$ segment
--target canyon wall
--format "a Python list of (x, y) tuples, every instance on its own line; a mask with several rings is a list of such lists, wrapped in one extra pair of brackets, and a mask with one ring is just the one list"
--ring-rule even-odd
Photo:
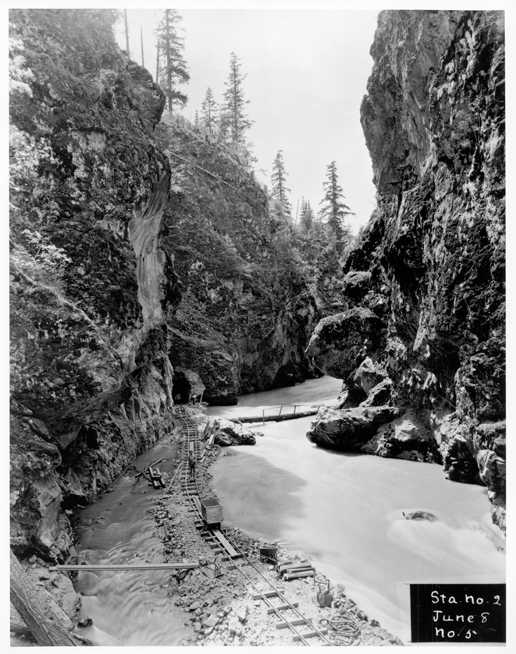
[(156, 237), (169, 196), (170, 166), (152, 136), (164, 106), (164, 96), (149, 74), (121, 54), (112, 37), (113, 12), (97, 10), (12, 10), (10, 14), (11, 312), (11, 545), (18, 555), (35, 551), (50, 559), (63, 559), (73, 539), (66, 511), (107, 487), (135, 456), (156, 441), (166, 431), (172, 408), (172, 368), (168, 358), (166, 321), (182, 297), (172, 261)]
[(345, 263), (343, 297), (349, 309), (319, 322), (307, 351), (320, 369), (345, 381), (340, 409), (320, 414), (307, 437), (320, 446), (442, 463), (449, 480), (486, 484), (495, 523), (505, 530), (505, 284), (504, 12), (424, 11), (385, 11), (380, 14), (371, 54), (375, 61), (361, 109), (362, 124), (373, 165), (378, 205), (361, 239)]
[[(116, 46), (112, 28), (117, 15), (111, 10), (16, 9), (10, 12), (10, 217), (11, 401), (11, 546), (18, 557), (35, 553), (46, 559), (63, 561), (73, 541), (68, 516), (73, 508), (105, 490), (137, 455), (152, 445), (171, 428), (174, 396), (182, 382), (188, 381), (187, 395), (205, 392), (205, 400), (235, 403), (238, 393), (294, 383), (316, 373), (303, 354), (317, 313), (299, 276), (291, 268), (279, 227), (269, 218), (265, 193), (239, 157), (180, 123), (160, 124), (166, 99), (148, 71), (134, 63)], [(195, 162), (212, 173), (201, 172)]]
[(183, 300), (170, 325), (171, 340), (170, 358), (175, 368), (196, 373), (204, 385), (203, 399), (212, 404), (236, 404), (238, 395), (293, 384), (320, 374), (309, 362), (304, 353), (311, 333), (319, 318), (318, 310), (289, 245), (290, 227), (269, 213), (267, 191), (258, 184), (242, 157), (186, 122), (164, 123), (158, 128), (160, 141), (169, 157), (172, 170), (172, 198), (164, 219), (166, 233), (162, 243), (173, 253), (177, 273), (183, 285)]

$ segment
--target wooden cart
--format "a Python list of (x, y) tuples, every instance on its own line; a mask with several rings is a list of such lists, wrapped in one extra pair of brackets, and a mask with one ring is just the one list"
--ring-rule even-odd
[(218, 529), (223, 519), (222, 508), (217, 499), (213, 498), (201, 499), (201, 513), (206, 528), (213, 529)]

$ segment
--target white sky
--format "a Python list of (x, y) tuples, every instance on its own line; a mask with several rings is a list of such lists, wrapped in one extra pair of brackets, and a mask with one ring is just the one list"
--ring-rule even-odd
[[(201, 107), (207, 88), (211, 87), (217, 101), (221, 103), (229, 70), (230, 55), (233, 50), (242, 61), (241, 71), (248, 75), (243, 84), (249, 118), (255, 122), (247, 134), (258, 162), (255, 169), (265, 171), (258, 179), (269, 186), (272, 164), (278, 150), (282, 149), (294, 217), (298, 201), (305, 196), (317, 212), (322, 196), (327, 164), (335, 160), (347, 204), (357, 215), (348, 219), (353, 232), (367, 221), (375, 205), (375, 191), (372, 181), (372, 169), (360, 122), (360, 105), (372, 65), (369, 53), (377, 21), (377, 11), (274, 9), (179, 9), (185, 41), (184, 55), (190, 74), (190, 82), (181, 88), (190, 98), (182, 114), (192, 120)], [(154, 29), (164, 9), (128, 9), (131, 57), (141, 64), (140, 25), (143, 29), (145, 65), (155, 77), (156, 63)], [(117, 27), (118, 43), (125, 49), (125, 38), (122, 20)]]

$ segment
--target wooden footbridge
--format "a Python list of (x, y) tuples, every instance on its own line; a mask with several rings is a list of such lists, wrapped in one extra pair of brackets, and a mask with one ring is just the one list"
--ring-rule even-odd
[(253, 423), (262, 422), (262, 423), (274, 421), (276, 422), (301, 418), (316, 415), (321, 405), (290, 405), (283, 404), (275, 406), (268, 407), (261, 410), (261, 415), (239, 417), (233, 419), (242, 423)]

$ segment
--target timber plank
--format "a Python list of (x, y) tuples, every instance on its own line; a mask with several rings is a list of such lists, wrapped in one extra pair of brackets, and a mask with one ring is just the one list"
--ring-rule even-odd
[(49, 567), (49, 570), (53, 571), (57, 570), (76, 571), (120, 571), (147, 570), (190, 569), (199, 567), (199, 563), (161, 563), (151, 564), (153, 563), (141, 564), (95, 564), (73, 565), (57, 565)]
[(211, 532), (217, 538), (224, 548), (232, 558), (236, 558), (241, 556), (233, 547), (220, 531), (220, 530), (216, 529)]

